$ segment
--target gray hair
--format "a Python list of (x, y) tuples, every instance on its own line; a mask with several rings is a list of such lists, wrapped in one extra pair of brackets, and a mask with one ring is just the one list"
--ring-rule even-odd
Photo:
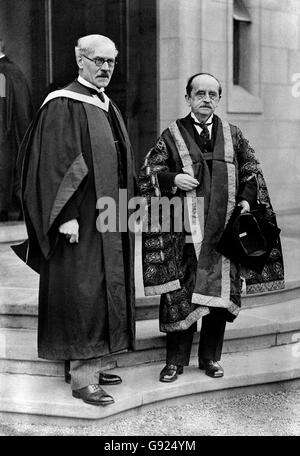
[(77, 58), (84, 54), (89, 55), (93, 53), (96, 45), (101, 44), (108, 44), (115, 48), (115, 58), (118, 54), (118, 51), (115, 44), (111, 39), (107, 37), (102, 35), (95, 34), (93, 35), (89, 35), (82, 37), (78, 39), (77, 45), (75, 48), (75, 54)]

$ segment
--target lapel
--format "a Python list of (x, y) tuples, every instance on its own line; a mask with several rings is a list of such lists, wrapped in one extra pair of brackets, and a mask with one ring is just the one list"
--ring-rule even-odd
[(201, 161), (205, 162), (199, 141), (199, 135), (195, 129), (192, 122), (190, 115), (187, 116), (187, 117), (180, 119), (177, 122), (183, 138), (186, 144), (190, 154), (193, 162), (197, 162)]
[(212, 132), (213, 138), (213, 160), (219, 160), (224, 161), (224, 137), (221, 119), (219, 117), (215, 116), (214, 115), (213, 122), (213, 128)]
[(180, 119), (181, 122), (184, 127), (189, 133), (190, 135), (194, 140), (200, 149), (201, 149), (201, 143), (199, 135), (193, 124), (192, 119), (190, 113), (189, 115), (182, 119)]

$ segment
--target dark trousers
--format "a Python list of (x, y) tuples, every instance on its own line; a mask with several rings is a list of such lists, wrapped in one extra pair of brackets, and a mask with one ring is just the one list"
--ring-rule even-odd
[[(202, 318), (202, 323), (198, 351), (198, 357), (202, 359), (220, 360), (222, 351), (226, 322), (225, 312), (221, 309), (212, 309), (211, 313)], [(167, 333), (167, 355), (166, 362), (169, 364), (173, 364), (187, 366), (189, 363), (194, 333), (196, 329), (196, 323), (186, 330)]]

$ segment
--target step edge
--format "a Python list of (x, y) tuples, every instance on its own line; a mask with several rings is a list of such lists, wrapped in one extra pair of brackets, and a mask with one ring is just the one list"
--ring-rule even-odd
[[(238, 328), (231, 328), (227, 326), (225, 334), (224, 341), (229, 341), (240, 340), (259, 337), (278, 336), (276, 335), (298, 331), (300, 332), (300, 318), (296, 320), (285, 322), (274, 321), (268, 320), (260, 325), (255, 324), (251, 326)], [(141, 347), (136, 349), (134, 352), (126, 352), (126, 354), (139, 352), (147, 350), (163, 348), (166, 345), (159, 342), (166, 338), (165, 333), (162, 333), (157, 330), (157, 333), (149, 336), (137, 338), (137, 346), (140, 342)], [(59, 360), (48, 360), (39, 358), (32, 353), (29, 357), (20, 357), (20, 350), (17, 349), (22, 345), (20, 344), (10, 345), (9, 356), (3, 356), (0, 351), (0, 359), (5, 360), (23, 361), (42, 362), (56, 362)], [(0, 328), (0, 336), (5, 334), (3, 332), (12, 334), (15, 333), (30, 333), (34, 341), (34, 346), (32, 346), (32, 351), (36, 350), (36, 342), (37, 330), (33, 329), (15, 328)], [(18, 356), (17, 358), (13, 357), (13, 350), (17, 351)], [(157, 322), (157, 328), (158, 328), (158, 319)]]
[(148, 405), (182, 397), (194, 395), (204, 394), (208, 392), (215, 392), (250, 386), (257, 384), (265, 384), (300, 379), (300, 366), (283, 369), (275, 372), (267, 370), (262, 372), (247, 375), (243, 374), (221, 379), (222, 383), (204, 381), (204, 387), (203, 383), (195, 380), (185, 381), (184, 388), (172, 388), (159, 388), (160, 385), (153, 389), (132, 395), (128, 394), (109, 409), (100, 409), (96, 410), (86, 409), (85, 404), (72, 404), (68, 403), (60, 404), (58, 408), (53, 409), (53, 398), (39, 402), (37, 400), (13, 402), (0, 396), (0, 413), (15, 413), (20, 414), (67, 418), (100, 420), (110, 416), (116, 415), (129, 410), (133, 410), (144, 405)]
[[(271, 300), (273, 296), (288, 295), (292, 296), (286, 296), (285, 302), (291, 302), (300, 298), (292, 295), (299, 289), (300, 292), (300, 281), (299, 284), (293, 288), (288, 288), (284, 290), (279, 290), (271, 292), (244, 296), (242, 298), (242, 307), (241, 311), (251, 308), (258, 307), (270, 306), (278, 303), (260, 303), (255, 306), (248, 306), (247, 300), (248, 301), (264, 298), (266, 300)], [(36, 304), (31, 302), (27, 304), (5, 303), (0, 303), (0, 315), (13, 317), (15, 316), (20, 317), (25, 316), (38, 317), (38, 304), (36, 300)], [(151, 311), (159, 306), (159, 297), (153, 297), (137, 298), (136, 303), (136, 309), (137, 313), (141, 313), (147, 309)], [(141, 318), (136, 321), (143, 321)]]

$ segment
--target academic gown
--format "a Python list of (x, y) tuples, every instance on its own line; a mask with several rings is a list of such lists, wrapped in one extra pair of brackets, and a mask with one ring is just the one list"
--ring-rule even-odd
[[(19, 162), (22, 167), (22, 193), (26, 224), (29, 235), (29, 249), (26, 260), (40, 272), (38, 333), (38, 357), (49, 359), (87, 359), (134, 347), (134, 320), (133, 239), (131, 233), (99, 233), (96, 223), (99, 212), (96, 208), (97, 199), (102, 196), (111, 196), (117, 203), (119, 186), (127, 184), (129, 198), (133, 196), (133, 160), (129, 141), (122, 118), (116, 107), (110, 102), (110, 112), (106, 113), (97, 107), (68, 98), (61, 97), (51, 100), (41, 109), (35, 122), (22, 145)], [(79, 224), (79, 244), (70, 244), (66, 236), (59, 233), (58, 228), (61, 224), (76, 217)], [(75, 81), (66, 89), (89, 96), (89, 91)], [(114, 140), (117, 134), (120, 146), (116, 148)]]
[(12, 206), (14, 193), (18, 190), (13, 188), (16, 184), (16, 160), (19, 147), (32, 118), (33, 110), (29, 89), (25, 78), (19, 68), (5, 56), (0, 59), (0, 212), (4, 211), (8, 212)]
[[(265, 206), (267, 218), (276, 225), (276, 218), (272, 208), (266, 184), (258, 161), (253, 150), (238, 128), (215, 116), (213, 120), (212, 134), (212, 144), (207, 149), (203, 148), (190, 116), (175, 121), (164, 131), (146, 157), (139, 176), (139, 190), (148, 203), (148, 221), (151, 220), (151, 208), (157, 199), (177, 197), (182, 200), (182, 208), (185, 200), (187, 210), (184, 214), (185, 221), (193, 222), (198, 229), (190, 231), (185, 223), (179, 232), (173, 227), (172, 222), (182, 214), (171, 216), (171, 232), (164, 232), (161, 218), (154, 227), (145, 226), (142, 242), (143, 271), (145, 295), (161, 295), (160, 310), (160, 330), (166, 332), (186, 330), (198, 320), (212, 311), (222, 312), (228, 321), (233, 321), (239, 313), (241, 302), (241, 265), (222, 256), (218, 250), (218, 243), (238, 202), (245, 198), (254, 209), (259, 201)], [(246, 281), (247, 294), (280, 289), (284, 287), (284, 272), (281, 246), (279, 236), (261, 275), (251, 271), (242, 271)], [(195, 191), (185, 192), (175, 187), (174, 178), (179, 173), (186, 173), (197, 179), (200, 184)]]

